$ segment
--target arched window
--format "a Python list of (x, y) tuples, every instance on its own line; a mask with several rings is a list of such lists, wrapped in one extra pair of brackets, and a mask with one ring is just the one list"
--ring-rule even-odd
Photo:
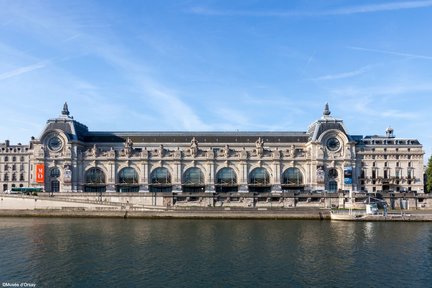
[(329, 168), (328, 175), (329, 179), (334, 179), (338, 178), (338, 173), (336, 169), (332, 168), (330, 170)]
[(139, 191), (138, 178), (138, 173), (134, 170), (136, 169), (129, 167), (128, 167), (121, 169), (118, 175), (118, 183), (116, 186), (116, 191), (119, 192), (137, 192)]
[(282, 175), (281, 180), (282, 191), (291, 191), (296, 190), (294, 191), (304, 190), (303, 177), (303, 175), (299, 169), (295, 167), (291, 167), (291, 168), (286, 169)]
[(167, 168), (161, 167), (154, 169), (151, 174), (151, 184), (171, 184), (171, 176)]
[(216, 175), (216, 182), (215, 184), (216, 188), (216, 192), (238, 192), (237, 177), (235, 172), (232, 168), (226, 167), (219, 170)]
[(51, 169), (50, 172), (50, 177), (54, 178), (58, 178), (60, 175), (60, 170), (56, 167), (55, 167)]
[(134, 168), (128, 167), (125, 168), (123, 168), (119, 173), (119, 183), (122, 184), (137, 184), (138, 182), (138, 175)]
[(183, 176), (183, 182), (182, 184), (183, 188), (183, 192), (205, 192), (204, 175), (200, 168), (194, 167), (193, 167), (186, 170)]
[(52, 192), (59, 192), (60, 190), (60, 183), (58, 179), (60, 176), (60, 170), (58, 167), (54, 167), (49, 170), (49, 175), (51, 179), (49, 183), (50, 183), (50, 187), (49, 188), (50, 190), (47, 189), (47, 191)]
[(184, 174), (183, 179), (183, 184), (188, 185), (203, 185), (204, 183), (204, 175), (200, 168), (194, 167), (193, 168), (189, 168)]
[(270, 183), (270, 178), (269, 174), (265, 168), (254, 168), (249, 175), (249, 184), (256, 185), (269, 185)]
[(172, 192), (171, 175), (168, 170), (169, 169), (162, 167), (160, 167), (153, 170), (150, 177), (151, 183), (149, 188), (150, 192)]
[(86, 184), (85, 182), (84, 188), (84, 192), (106, 192), (105, 174), (101, 169), (97, 167), (93, 167), (93, 168), (88, 169), (85, 174)]
[(300, 169), (293, 167), (286, 169), (282, 176), (282, 183), (280, 184), (287, 185), (292, 185), (296, 186), (304, 184), (303, 183), (303, 176), (300, 170)]
[(85, 178), (86, 180), (86, 184), (105, 184), (105, 175), (103, 171), (100, 168), (94, 167), (87, 170)]
[(252, 170), (249, 175), (248, 181), (249, 187), (249, 191), (252, 192), (271, 192), (270, 176), (266, 169), (261, 167)]

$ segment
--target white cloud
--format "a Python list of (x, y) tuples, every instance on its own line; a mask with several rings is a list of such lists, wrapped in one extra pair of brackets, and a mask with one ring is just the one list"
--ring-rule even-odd
[(386, 50), (374, 49), (359, 47), (351, 46), (347, 48), (349, 48), (355, 50), (378, 53), (390, 55), (399, 56), (418, 59), (432, 60), (432, 56), (421, 55), (417, 54), (407, 53), (391, 51)]
[(415, 9), (432, 7), (432, 1), (428, 0), (429, 1), (409, 1), (389, 3), (366, 5), (353, 6), (319, 11), (313, 11), (289, 10), (281, 11), (271, 10), (265, 11), (261, 10), (257, 11), (247, 10), (220, 10), (203, 7), (192, 7), (187, 12), (198, 15), (213, 16), (226, 16), (235, 17), (239, 16), (254, 17), (311, 17), (331, 15), (346, 15), (370, 13), (411, 9)]
[(357, 76), (363, 74), (370, 69), (370, 66), (365, 66), (358, 69), (352, 71), (334, 74), (330, 74), (322, 76), (317, 77), (312, 79), (313, 80), (319, 80), (317, 81), (326, 80), (335, 80), (349, 78)]
[(27, 73), (31, 72), (38, 69), (44, 68), (46, 65), (42, 63), (37, 63), (37, 64), (26, 66), (20, 67), (10, 71), (5, 72), (0, 74), (0, 80), (3, 80), (21, 75)]
[(406, 1), (404, 2), (399, 2), (378, 4), (366, 5), (349, 7), (331, 10), (323, 12), (323, 14), (334, 15), (347, 15), (363, 13), (374, 13), (378, 12), (399, 10), (412, 9), (432, 7), (432, 1)]

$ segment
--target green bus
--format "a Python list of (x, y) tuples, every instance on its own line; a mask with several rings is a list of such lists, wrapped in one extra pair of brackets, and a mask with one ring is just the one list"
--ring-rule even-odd
[(18, 194), (20, 193), (28, 195), (36, 194), (39, 192), (43, 192), (43, 190), (42, 188), (28, 187), (12, 187), (10, 193), (13, 194)]

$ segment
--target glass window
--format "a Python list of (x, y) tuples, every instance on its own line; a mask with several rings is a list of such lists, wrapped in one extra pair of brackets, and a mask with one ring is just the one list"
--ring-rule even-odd
[(138, 182), (138, 173), (134, 170), (136, 169), (129, 167), (125, 167), (127, 168), (123, 168), (119, 173), (119, 183), (126, 184), (137, 184)]
[(167, 168), (161, 167), (154, 169), (151, 174), (151, 184), (171, 184), (171, 176)]
[(87, 185), (88, 184), (105, 184), (105, 175), (103, 171), (99, 168), (95, 167), (91, 168), (86, 172), (86, 177), (85, 177)]
[(338, 184), (337, 181), (331, 180), (330, 182), (329, 180), (328, 186), (328, 190), (331, 192), (336, 192), (338, 188)]
[(332, 168), (330, 169), (329, 169), (328, 173), (328, 177), (331, 179), (336, 179), (338, 177), (338, 173), (336, 169)]
[(249, 176), (249, 184), (262, 185), (269, 185), (270, 183), (270, 178), (269, 174), (265, 168), (256, 168), (252, 170)]
[(202, 171), (199, 168), (195, 167), (191, 167), (193, 168), (189, 168), (184, 174), (183, 179), (183, 184), (188, 185), (203, 185), (204, 183), (204, 175)]
[(216, 177), (216, 184), (223, 185), (236, 185), (237, 183), (237, 177), (235, 172), (232, 168), (226, 167), (219, 170)]
[(59, 192), (60, 190), (60, 184), (58, 180), (53, 180), (55, 181), (51, 181), (51, 192)]
[(298, 168), (294, 167), (292, 167), (287, 169), (286, 169), (282, 176), (282, 184), (293, 185), (302, 185), (303, 183), (303, 176), (301, 172)]
[(60, 175), (60, 170), (56, 167), (55, 167), (51, 169), (50, 172), (50, 176), (53, 178), (58, 178)]

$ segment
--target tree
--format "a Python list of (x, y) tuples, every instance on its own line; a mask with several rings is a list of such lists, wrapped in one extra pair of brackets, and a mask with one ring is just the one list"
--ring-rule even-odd
[(431, 156), (428, 161), (428, 163), (426, 171), (426, 191), (424, 192), (431, 192), (432, 188), (432, 156)]

